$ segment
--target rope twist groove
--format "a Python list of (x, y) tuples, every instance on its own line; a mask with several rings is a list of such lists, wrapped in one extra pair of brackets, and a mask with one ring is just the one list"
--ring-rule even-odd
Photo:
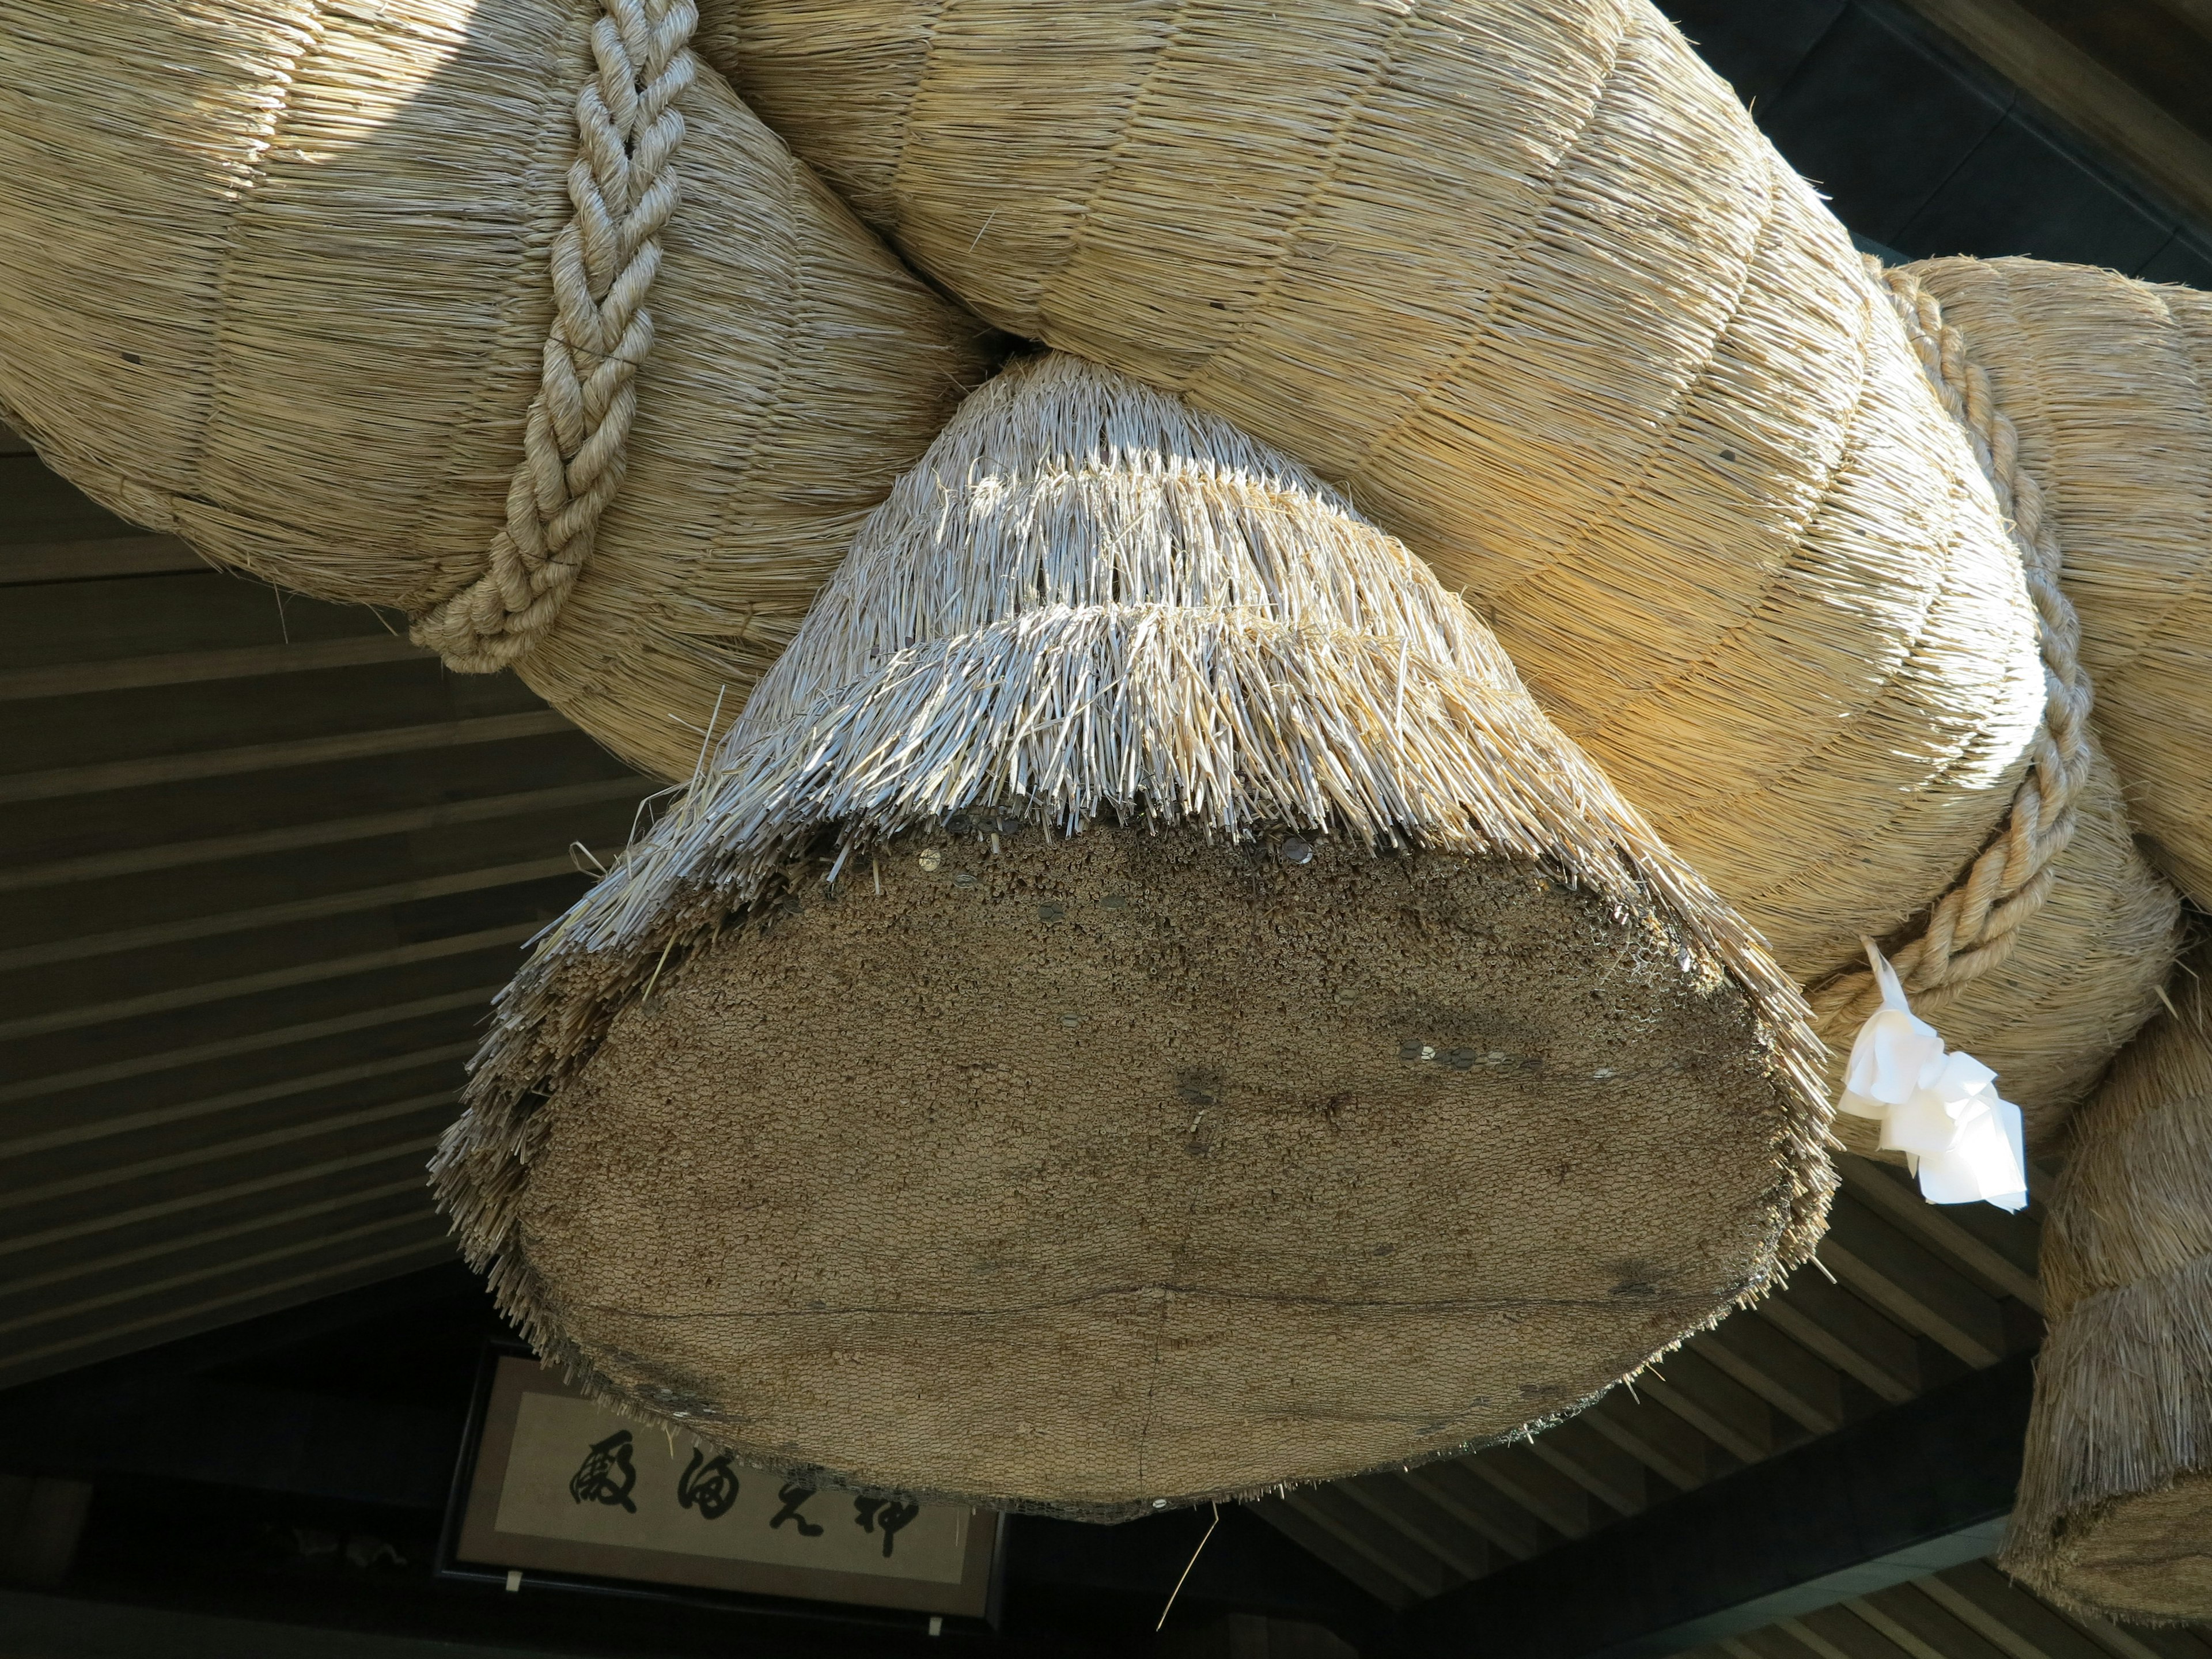
[[(2021, 559), (2027, 590), (2035, 611), (2045, 680), (2045, 714), (2030, 745), (2030, 763), (2001, 829), (1961, 878), (1932, 905), (1921, 935), (1889, 955), (1918, 1011), (1929, 1015), (1951, 1005), (1973, 981), (2001, 965), (2014, 949), (2021, 927), (2050, 896), (2054, 863), (2076, 830), (2075, 803), (2094, 763), (2088, 721), (2094, 693), (2079, 657), (2080, 624), (2060, 582), (2063, 556), (2039, 483), (2020, 463), (2018, 431), (1996, 404), (1986, 371), (1972, 361), (1962, 331), (1944, 320), (1940, 304), (1906, 269), (1883, 269), (1871, 258), (1868, 263), (1904, 325), (1928, 378), (1972, 446)], [(1863, 1020), (1879, 1004), (1880, 994), (1869, 970), (1840, 975), (1813, 994), (1822, 1023)]]
[(413, 623), (412, 637), (459, 672), (495, 672), (532, 650), (551, 629), (592, 552), (600, 520), (624, 479), (628, 440), (635, 413), (635, 377), (653, 340), (653, 318), (646, 302), (660, 260), (659, 236), (680, 199), (680, 179), (672, 161), (686, 128), (677, 103), (696, 74), (690, 42), (698, 18), (695, 0), (603, 0), (589, 41), (595, 68), (575, 101), (576, 154), (567, 175), (571, 216), (556, 236), (549, 256), (556, 313), (544, 350), (539, 388), (527, 412), (522, 461), (510, 477), (504, 525), (493, 538), (484, 574)]

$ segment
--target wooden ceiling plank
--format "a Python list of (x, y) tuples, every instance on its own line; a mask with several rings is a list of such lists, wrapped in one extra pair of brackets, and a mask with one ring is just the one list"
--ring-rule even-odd
[(216, 1041), (0, 1085), (0, 1104), (30, 1099), (343, 1034), (363, 1030), (465, 1008), (488, 1008), (502, 985), (496, 982), (404, 1002), (381, 1004), (320, 1020), (264, 1029)]
[(392, 1198), (428, 1194), (428, 1171), (416, 1168), (402, 1179), (380, 1182), (313, 1202), (258, 1214), (227, 1226), (174, 1234), (152, 1243), (105, 1255), (73, 1259), (63, 1266), (41, 1273), (10, 1276), (4, 1286), (4, 1295), (13, 1296), (150, 1261), (175, 1256), (223, 1241), (279, 1228)]
[(319, 982), (520, 945), (541, 928), (534, 921), (331, 959), (307, 963), (264, 973), (197, 983), (112, 1002), (70, 1007), (0, 1024), (0, 1042), (117, 1022)]
[(360, 1282), (360, 1276), (386, 1277), (452, 1256), (451, 1241), (441, 1238), (433, 1243), (416, 1241), (349, 1259), (330, 1267), (252, 1286), (226, 1295), (43, 1346), (10, 1352), (0, 1364), (0, 1386), (58, 1368), (43, 1362), (149, 1331), (185, 1327), (204, 1329), (210, 1316), (230, 1313), (244, 1304), (269, 1303), (295, 1292), (337, 1281)]
[(1896, 1405), (1917, 1395), (1924, 1386), (1917, 1338), (1855, 1294), (1811, 1267), (1800, 1273), (1784, 1291), (1767, 1298), (1751, 1312), (1863, 1385), (1885, 1401)]
[(69, 540), (14, 543), (0, 542), (0, 587), (107, 579), (117, 577), (187, 571), (215, 573), (216, 568), (179, 538), (167, 535), (141, 534)]
[(2014, 1297), (2040, 1314), (2044, 1308), (2042, 1290), (2034, 1268), (2039, 1245), (2039, 1224), (2027, 1211), (2011, 1216), (1991, 1209), (1986, 1219), (1997, 1223), (2008, 1236), (2006, 1249), (1976, 1236), (1954, 1216), (1954, 1210), (1969, 1206), (1936, 1206), (1923, 1198), (1904, 1174), (1862, 1158), (1845, 1157), (1837, 1161), (1844, 1189), (1926, 1243), (1994, 1294)]
[(151, 1174), (215, 1162), (250, 1151), (297, 1143), (350, 1128), (384, 1122), (436, 1109), (449, 1114), (456, 1109), (455, 1091), (417, 1097), (354, 1112), (325, 1116), (252, 1135), (211, 1143), (173, 1154), (97, 1170), (76, 1176), (9, 1191), (8, 1203), (15, 1206), (76, 1195), (119, 1184)]
[(1470, 1468), (1474, 1457), (1424, 1464), (1403, 1472), (1402, 1476), (1437, 1505), (1485, 1540), (1492, 1547), (1512, 1560), (1526, 1560), (1546, 1552), (1561, 1541), (1560, 1535), (1532, 1513), (1474, 1474)]
[(1494, 1447), (1458, 1461), (1462, 1466), (1565, 1537), (1574, 1540), (1586, 1535), (1594, 1528), (1591, 1495), (1580, 1485), (1523, 1444), (1511, 1443)]
[(0, 672), (0, 702), (47, 698), (328, 670), (425, 659), (429, 655), (403, 635), (380, 632), (356, 636), (229, 648), (166, 653)]
[(2062, 1615), (2011, 1581), (1987, 1560), (1966, 1564), (1916, 1582), (1923, 1594), (2014, 1659), (2109, 1659), (2105, 1650)]
[(1342, 1544), (1412, 1592), (1414, 1600), (1427, 1599), (1443, 1589), (1446, 1570), (1425, 1554), (1407, 1552), (1397, 1534), (1330, 1486), (1295, 1489), (1279, 1500), (1316, 1523)]
[(1987, 1368), (2006, 1357), (2007, 1345), (2002, 1316), (1996, 1299), (1923, 1245), (1907, 1236), (1846, 1193), (1838, 1194), (1831, 1212), (1830, 1229), (1819, 1250), (1820, 1258), (1841, 1281), (1893, 1318), (1926, 1335), (1972, 1367)]
[(318, 737), (0, 775), (0, 805), (121, 790), (336, 761), (512, 740), (574, 730), (566, 719), (550, 708)]
[(1625, 1516), (1642, 1512), (1650, 1499), (1645, 1465), (1578, 1419), (1571, 1419), (1544, 1431), (1529, 1443), (1529, 1451), (1576, 1482), (1617, 1514)]
[(361, 1081), (464, 1060), (475, 1051), (474, 1041), (449, 1043), (362, 1061), (117, 1116), (83, 1120), (0, 1144), (0, 1164), (9, 1163), (32, 1153), (217, 1114), (276, 1099), (317, 1093), (345, 1083)]
[(2194, 1632), (2185, 1627), (2122, 1625), (2086, 1615), (2075, 1615), (2073, 1623), (2118, 1659), (2202, 1659), (2206, 1645)]
[(1490, 1570), (1486, 1540), (1471, 1532), (1431, 1499), (1419, 1486), (1386, 1471), (1334, 1483), (1334, 1487), (1440, 1562), (1458, 1582), (1471, 1580)]
[(1830, 1659), (1830, 1656), (1820, 1654), (1808, 1645), (1790, 1626), (1795, 1621), (1784, 1620), (1747, 1633), (1738, 1639), (1755, 1659)]
[(56, 963), (144, 950), (151, 946), (191, 942), (226, 933), (327, 919), (337, 915), (576, 874), (573, 860), (565, 857), (535, 859), (210, 915), (0, 950), (0, 971), (48, 966)]
[(2094, 143), (2115, 154), (2200, 220), (2212, 221), (2212, 144), (2013, 0), (1907, 0), (1914, 9)]
[(1910, 1659), (1910, 1656), (1876, 1628), (1858, 1618), (1846, 1607), (1836, 1606), (1806, 1613), (1798, 1619), (1780, 1621), (1791, 1635), (1824, 1659)]
[(1888, 1621), (1876, 1626), (1899, 1645), (1916, 1651), (1919, 1659), (2007, 1659), (2006, 1650), (1910, 1583), (1870, 1595), (1852, 1605), (1862, 1617)]
[(1686, 1349), (1678, 1349), (1637, 1376), (1638, 1389), (1736, 1457), (1751, 1463), (1771, 1455), (1776, 1444), (1771, 1410), (1766, 1402), (1715, 1367), (1710, 1360)]
[(0, 891), (18, 890), (170, 870), (198, 864), (295, 851), (398, 835), (413, 835), (456, 825), (531, 816), (639, 797), (646, 781), (627, 776), (538, 790), (480, 797), (388, 812), (312, 822), (283, 828), (171, 842), (0, 870)]
[(1350, 1547), (1331, 1529), (1279, 1498), (1248, 1501), (1243, 1506), (1328, 1566), (1393, 1610), (1401, 1610), (1413, 1604), (1418, 1596), (1403, 1582), (1374, 1565), (1364, 1553)]
[(386, 1163), (406, 1163), (411, 1170), (420, 1170), (425, 1158), (435, 1149), (441, 1137), (433, 1133), (350, 1155), (283, 1169), (268, 1176), (216, 1187), (201, 1188), (179, 1196), (118, 1210), (103, 1210), (57, 1227), (11, 1237), (0, 1236), (0, 1256), (54, 1245), (238, 1199), (308, 1182), (325, 1176)]
[(1686, 1491), (1702, 1486), (1709, 1477), (1711, 1443), (1680, 1418), (1643, 1399), (1632, 1384), (1618, 1387), (1577, 1419), (1675, 1486)]
[(0, 1320), (0, 1335), (179, 1291), (225, 1274), (289, 1261), (316, 1249), (354, 1243), (405, 1231), (426, 1241), (448, 1242), (446, 1224), (423, 1204), (409, 1213), (386, 1217), (327, 1233), (322, 1231), (189, 1272), (131, 1284), (125, 1288)]
[(1856, 1420), (1835, 1434), (1814, 1437), (1691, 1493), (1529, 1560), (1516, 1562), (1413, 1610), (1400, 1622), (1394, 1652), (1443, 1659), (1475, 1651), (1490, 1659), (1619, 1659), (1677, 1653), (1868, 1595), (1987, 1554), (1996, 1543), (2018, 1485), (2019, 1448), (2033, 1400), (2033, 1364), (2023, 1354), (1985, 1371), (1971, 1371), (1907, 1404)]
[(1842, 1426), (1845, 1419), (1840, 1375), (1773, 1326), (1738, 1313), (1684, 1346), (1711, 1363), (1715, 1367), (1813, 1433), (1827, 1433)]

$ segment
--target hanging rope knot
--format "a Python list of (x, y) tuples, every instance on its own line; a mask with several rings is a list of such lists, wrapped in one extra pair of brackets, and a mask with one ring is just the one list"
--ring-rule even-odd
[(495, 672), (529, 652), (550, 629), (592, 551), (600, 519), (622, 484), (635, 406), (635, 378), (653, 343), (653, 319), (646, 301), (660, 260), (659, 236), (680, 199), (680, 179), (672, 159), (686, 130), (678, 103), (696, 72), (689, 43), (698, 17), (694, 0), (605, 0), (590, 33), (595, 71), (579, 91), (575, 106), (577, 151), (566, 179), (572, 214), (555, 238), (549, 259), (556, 312), (543, 354), (540, 386), (526, 416), (523, 460), (510, 477), (504, 525), (493, 538), (484, 574), (414, 623), (413, 637), (460, 672)]
[[(2053, 880), (2052, 863), (2069, 842), (2076, 827), (2075, 803), (2094, 763), (2088, 725), (2093, 691), (2079, 658), (2080, 624), (2060, 580), (2063, 557), (2038, 482), (2020, 463), (2018, 431), (1996, 405), (1986, 372), (1972, 360), (1962, 331), (1944, 321), (1940, 304), (1907, 269), (1885, 269), (1869, 258), (1869, 270), (1887, 295), (1936, 391), (1970, 441), (2021, 556), (2027, 592), (2035, 612), (2045, 681), (2045, 715), (2030, 745), (2030, 763), (2002, 826), (1961, 878), (1932, 906), (1921, 936), (1893, 952), (1890, 962), (1922, 1012), (1936, 1012), (1956, 1000), (1967, 984), (2004, 963), (2015, 945), (2020, 927), (2046, 902)], [(1864, 1018), (1881, 1002), (1881, 989), (1869, 971), (1854, 971), (1824, 986), (1813, 1000), (1825, 1025)]]

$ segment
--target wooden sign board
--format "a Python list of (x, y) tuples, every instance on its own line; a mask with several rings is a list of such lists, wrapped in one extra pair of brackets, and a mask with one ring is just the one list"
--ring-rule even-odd
[(460, 1510), (449, 1552), (453, 1566), (769, 1595), (955, 1616), (988, 1615), (1000, 1517), (988, 1511), (817, 1487), (738, 1462), (709, 1445), (633, 1422), (580, 1395), (533, 1358), (509, 1354), (496, 1358), (480, 1412), (471, 1471), (457, 1495)]

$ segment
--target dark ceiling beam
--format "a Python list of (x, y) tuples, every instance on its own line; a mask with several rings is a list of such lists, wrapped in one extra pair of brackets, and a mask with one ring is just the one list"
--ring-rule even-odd
[(412, 835), (459, 824), (564, 811), (575, 806), (638, 798), (647, 787), (641, 778), (623, 776), (548, 788), (480, 797), (404, 810), (129, 849), (0, 871), (0, 891), (143, 873), (197, 864), (319, 847), (400, 834)]
[(91, 1357), (83, 1363), (0, 1388), (0, 1424), (15, 1431), (52, 1412), (77, 1413), (87, 1401), (180, 1386), (220, 1366), (237, 1364), (378, 1320), (400, 1316), (429, 1317), (463, 1309), (479, 1310), (486, 1334), (501, 1330), (482, 1279), (451, 1258), (410, 1271), (339, 1286), (312, 1300), (296, 1297), (270, 1308), (242, 1310), (243, 1316), (179, 1334), (160, 1344)]
[(368, 665), (421, 659), (428, 654), (403, 636), (377, 633), (330, 640), (167, 653), (95, 661), (69, 663), (0, 672), (0, 702), (143, 689), (211, 681)]
[(2032, 1388), (2032, 1359), (2021, 1355), (1721, 1480), (1576, 1543), (1449, 1592), (1406, 1613), (1387, 1652), (1424, 1659), (1638, 1659), (1682, 1650), (1989, 1553), (2013, 1504)]
[(133, 1079), (330, 1036), (368, 1030), (443, 1013), (488, 1008), (504, 980), (426, 997), (379, 1005), (318, 1020), (271, 1027), (175, 1048), (167, 1049), (0, 1085), (0, 1105)]
[(2096, 145), (2119, 158), (2202, 222), (2212, 223), (2212, 143), (2013, 0), (1906, 0), (1910, 6)]
[(539, 930), (542, 924), (530, 921), (425, 940), (379, 951), (313, 961), (256, 974), (210, 980), (109, 1002), (82, 1005), (0, 1022), (0, 1041), (50, 1034), (207, 1004), (448, 958), (518, 946)]
[(75, 1217), (66, 1223), (36, 1232), (0, 1238), (0, 1259), (13, 1253), (46, 1248), (158, 1219), (387, 1164), (402, 1164), (417, 1181), (428, 1155), (438, 1145), (439, 1134), (432, 1132), (340, 1157), (302, 1164), (287, 1164), (271, 1173), (217, 1186), (199, 1186), (179, 1194), (125, 1208), (111, 1208)]
[(33, 967), (198, 940), (228, 933), (330, 918), (402, 904), (578, 874), (573, 860), (565, 856), (530, 860), (204, 916), (46, 941), (0, 951), (0, 970)]
[[(100, 1255), (74, 1252), (58, 1266), (40, 1273), (9, 1276), (5, 1289), (11, 1297), (114, 1272), (137, 1263), (187, 1256), (221, 1241), (272, 1233), (368, 1206), (411, 1199), (427, 1205), (426, 1160), (417, 1152), (404, 1163), (398, 1178), (341, 1188), (332, 1194), (276, 1212), (255, 1210), (246, 1218), (220, 1226), (166, 1234), (157, 1242)], [(134, 1287), (133, 1294), (150, 1294), (157, 1286)]]
[(142, 534), (86, 539), (0, 544), (0, 586), (17, 586), (181, 572), (210, 572), (213, 568), (182, 540), (173, 536)]
[(417, 1510), (437, 1510), (447, 1501), (465, 1414), (465, 1400), (449, 1408), (194, 1381), (76, 1394), (29, 1412), (0, 1406), (0, 1433), (7, 1437), (18, 1472), (92, 1478), (117, 1474), (185, 1480)]
[(141, 787), (271, 769), (478, 744), (504, 743), (524, 738), (566, 732), (574, 729), (556, 710), (544, 709), (213, 750), (151, 757), (0, 776), (0, 804)]
[[(259, 1085), (125, 1115), (95, 1117), (88, 1115), (58, 1127), (0, 1143), (0, 1158), (11, 1162), (36, 1152), (119, 1136), (291, 1097), (316, 1094), (341, 1084), (369, 1080), (465, 1060), (477, 1045), (473, 1038), (305, 1074), (297, 1074)], [(386, 1111), (409, 1106), (427, 1106), (453, 1099), (453, 1089), (433, 1095), (416, 1095), (405, 1101), (375, 1103), (369, 1109)], [(47, 1188), (27, 1182), (8, 1190), (16, 1202), (28, 1202)], [(337, 1121), (328, 1114), (318, 1121), (330, 1126)]]
[(495, 1640), (478, 1643), (354, 1630), (342, 1630), (154, 1607), (109, 1604), (0, 1589), (0, 1623), (27, 1652), (52, 1659), (114, 1659), (122, 1655), (161, 1655), (163, 1659), (462, 1659), (479, 1653), (485, 1659), (576, 1659), (574, 1648), (517, 1645)]

